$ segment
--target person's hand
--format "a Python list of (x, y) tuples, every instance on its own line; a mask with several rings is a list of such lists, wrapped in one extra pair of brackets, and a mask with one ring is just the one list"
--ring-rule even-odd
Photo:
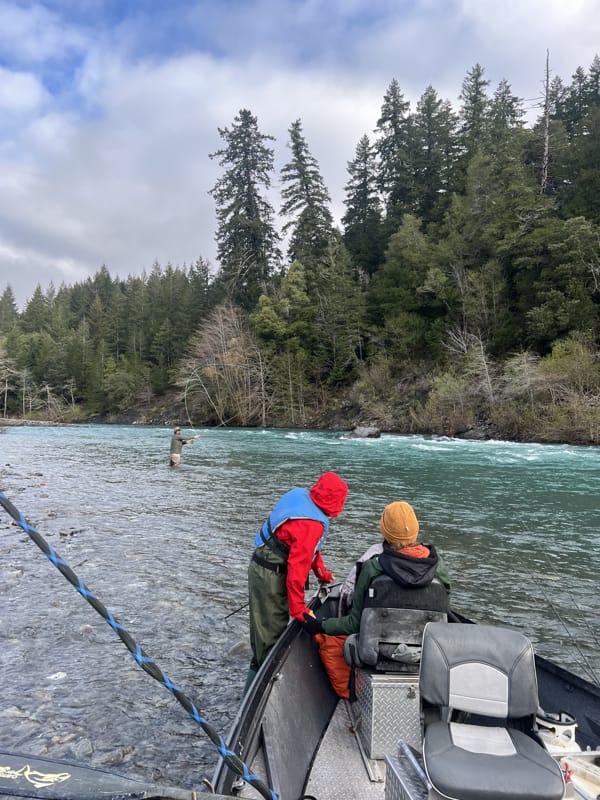
[(304, 619), (303, 626), (307, 633), (312, 636), (324, 632), (323, 626), (321, 622), (315, 618), (311, 613), (304, 612)]
[(320, 578), (321, 582), (329, 584), (334, 583), (336, 579), (334, 573), (333, 573), (329, 571), (325, 571)]

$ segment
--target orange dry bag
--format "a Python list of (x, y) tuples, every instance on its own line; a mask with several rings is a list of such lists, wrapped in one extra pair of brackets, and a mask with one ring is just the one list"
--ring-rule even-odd
[(343, 655), (343, 645), (347, 636), (343, 635), (337, 635), (337, 636), (320, 633), (314, 636), (314, 639), (317, 643), (319, 647), (319, 654), (327, 672), (332, 685), (339, 697), (349, 699), (349, 683), (351, 668), (345, 661)]

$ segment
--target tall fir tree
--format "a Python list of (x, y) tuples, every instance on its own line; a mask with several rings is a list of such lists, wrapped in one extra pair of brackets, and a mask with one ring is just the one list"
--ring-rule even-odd
[(364, 327), (364, 296), (356, 279), (356, 271), (340, 236), (331, 239), (327, 253), (323, 260), (320, 274), (321, 284), (318, 290), (316, 316), (313, 333), (315, 343), (313, 373), (317, 383), (324, 381), (331, 386), (348, 380), (352, 375), (358, 363), (362, 358)]
[(590, 99), (588, 77), (585, 71), (582, 67), (578, 67), (572, 77), (572, 81), (567, 90), (564, 105), (564, 118), (565, 126), (571, 140), (575, 140), (586, 134), (585, 121), (590, 109)]
[(21, 327), (26, 332), (38, 332), (48, 330), (51, 320), (51, 300), (53, 296), (53, 289), (49, 292), (44, 292), (40, 284), (37, 284), (33, 294), (26, 304), (23, 312), (21, 316)]
[(5, 289), (0, 297), (0, 334), (6, 334), (10, 332), (18, 322), (19, 317), (15, 297), (12, 289), (9, 284)]
[(481, 146), (486, 136), (489, 117), (490, 100), (487, 94), (487, 88), (490, 82), (484, 76), (486, 70), (478, 63), (468, 72), (463, 81), (460, 95), (461, 105), (459, 114), (460, 122), (460, 139), (462, 150), (462, 162), (465, 174), (469, 161)]
[(456, 142), (456, 132), (457, 120), (449, 102), (439, 98), (433, 87), (429, 85), (418, 102), (413, 120), (415, 148), (414, 166), (415, 180), (415, 201), (416, 209), (425, 223), (438, 219), (446, 205), (446, 199), (455, 188), (457, 151)]
[(266, 144), (275, 138), (260, 132), (257, 119), (248, 109), (241, 109), (230, 128), (217, 129), (226, 146), (209, 155), (212, 159), (217, 159), (224, 172), (211, 191), (217, 207), (217, 256), (220, 263), (219, 280), (230, 300), (250, 310), (266, 287), (280, 256), (278, 245), (279, 237), (273, 225), (274, 210), (264, 194), (270, 188), (274, 161), (274, 151)]
[(320, 172), (318, 163), (310, 151), (303, 133), (301, 119), (292, 123), (289, 129), (289, 145), (292, 155), (291, 159), (282, 169), (280, 174), (282, 203), (280, 214), (288, 219), (283, 228), (283, 232), (290, 235), (288, 254), (290, 261), (298, 260), (308, 268), (325, 253), (333, 230), (333, 218), (329, 207), (331, 199)]
[(502, 79), (498, 85), (489, 106), (490, 128), (494, 131), (501, 131), (522, 128), (524, 124), (523, 118), (525, 113), (523, 106), (523, 100), (517, 96), (513, 94), (511, 86), (506, 79)]
[(600, 107), (600, 55), (595, 55), (588, 73), (587, 85), (588, 103), (591, 108)]
[(347, 166), (349, 179), (345, 187), (346, 198), (344, 202), (347, 210), (342, 219), (344, 230), (344, 243), (361, 275), (369, 277), (374, 273), (380, 264), (383, 256), (383, 240), (381, 204), (377, 189), (377, 166), (375, 152), (367, 135), (363, 135), (357, 145), (354, 158)]
[(379, 166), (379, 188), (384, 201), (388, 226), (388, 233), (392, 233), (397, 226), (402, 215), (413, 208), (413, 182), (411, 158), (412, 135), (411, 128), (410, 103), (404, 99), (397, 80), (393, 78), (384, 97), (375, 132), (377, 136), (375, 145)]

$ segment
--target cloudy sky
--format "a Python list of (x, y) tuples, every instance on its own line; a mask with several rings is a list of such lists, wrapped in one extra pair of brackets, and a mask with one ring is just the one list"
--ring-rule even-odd
[[(38, 283), (44, 288), (82, 281), (105, 264), (114, 277), (149, 271), (156, 259), (162, 266), (190, 264), (202, 256), (215, 266), (215, 206), (209, 192), (221, 170), (208, 156), (223, 145), (217, 129), (230, 126), (241, 107), (257, 116), (261, 132), (275, 137), (276, 172), (288, 161), (287, 132), (292, 121), (301, 118), (305, 137), (331, 193), (336, 220), (342, 216), (347, 162), (353, 158), (359, 137), (374, 130), (385, 91), (394, 77), (413, 107), (429, 83), (457, 108), (461, 84), (468, 70), (480, 62), (493, 90), (504, 77), (525, 100), (533, 120), (542, 90), (547, 49), (552, 73), (568, 82), (578, 65), (587, 70), (600, 47), (599, 0), (41, 0), (0, 0), (0, 294), (9, 283), (21, 308)], [(271, 199), (277, 210), (278, 194)]]

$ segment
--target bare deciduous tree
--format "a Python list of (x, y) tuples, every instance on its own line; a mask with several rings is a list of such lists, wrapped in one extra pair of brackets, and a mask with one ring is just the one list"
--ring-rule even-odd
[(206, 409), (215, 416), (221, 426), (233, 422), (238, 425), (266, 424), (269, 396), (267, 386), (267, 366), (263, 355), (241, 311), (233, 305), (218, 306), (192, 337), (188, 355), (180, 372), (180, 382), (185, 384), (186, 400), (188, 394), (194, 394), (199, 410)]

